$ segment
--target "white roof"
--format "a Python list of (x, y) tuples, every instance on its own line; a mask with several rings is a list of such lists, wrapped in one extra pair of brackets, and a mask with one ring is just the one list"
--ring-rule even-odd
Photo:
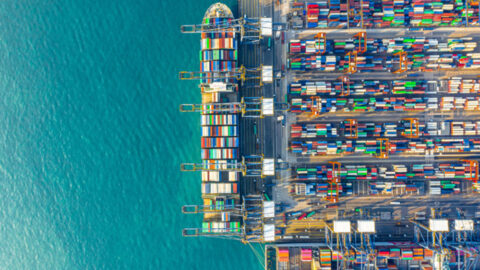
[(430, 219), (429, 222), (429, 227), (431, 231), (436, 232), (447, 232), (449, 231), (449, 227), (448, 220), (446, 219)]
[(263, 98), (262, 101), (262, 114), (265, 115), (270, 116), (274, 114), (274, 102), (273, 98)]
[(273, 82), (273, 67), (271, 66), (262, 66), (262, 81), (265, 82)]
[(206, 88), (206, 92), (215, 92), (213, 93), (219, 92), (223, 92), (232, 91), (228, 89), (227, 88), (227, 84), (223, 82), (212, 82), (214, 83), (210, 83)]
[(263, 201), (263, 217), (268, 218), (273, 218), (275, 215), (275, 205), (274, 201)]
[(269, 158), (265, 158), (264, 160), (263, 158), (262, 174), (267, 176), (271, 176), (275, 175), (275, 164), (274, 159)]
[(333, 222), (333, 229), (335, 233), (350, 233), (351, 231), (351, 226), (350, 221), (342, 221), (336, 220), (334, 221)]
[(275, 241), (275, 225), (273, 224), (264, 224), (263, 230), (264, 234), (263, 235), (264, 241), (270, 242), (271, 241)]
[(358, 220), (357, 222), (358, 228), (357, 228), (359, 232), (370, 233), (375, 233), (375, 221), (371, 220)]
[(265, 36), (272, 36), (272, 18), (261, 18), (260, 20), (261, 26), (260, 31), (260, 35)]
[(454, 224), (455, 226), (455, 230), (460, 231), (473, 231), (474, 229), (474, 224), (473, 220), (455, 220)]

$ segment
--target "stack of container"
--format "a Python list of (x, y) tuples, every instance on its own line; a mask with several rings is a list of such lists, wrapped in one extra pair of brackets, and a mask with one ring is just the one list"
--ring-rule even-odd
[(224, 233), (228, 232), (233, 233), (241, 233), (241, 229), (240, 222), (203, 222), (202, 225), (202, 233)]
[(444, 111), (461, 110), (471, 111), (475, 111), (480, 109), (479, 103), (480, 99), (479, 97), (453, 97), (449, 96), (451, 97), (442, 97), (440, 103), (440, 110)]
[(441, 181), (430, 181), (429, 183), (430, 195), (444, 195), (456, 193), (460, 193), (460, 189), (458, 185), (461, 183), (457, 181), (443, 180)]
[[(201, 153), (202, 160), (208, 164), (215, 163), (226, 163), (234, 161), (238, 159), (238, 149), (239, 145), (238, 132), (238, 115), (234, 114), (219, 114), (213, 113), (211, 114), (202, 114), (201, 117), (202, 132), (201, 145), (202, 146)], [(217, 195), (234, 194), (238, 193), (237, 182), (239, 178), (238, 172), (203, 171), (202, 171), (202, 183), (201, 187), (203, 195)]]
[[(212, 73), (214, 72), (233, 71), (236, 69), (237, 53), (237, 49), (238, 45), (233, 32), (224, 31), (226, 32), (207, 33), (203, 31), (200, 43), (201, 47), (200, 56), (200, 71), (204, 72), (213, 72), (206, 76), (200, 80), (207, 84), (215, 82), (228, 82), (232, 83), (236, 80), (232, 78), (225, 79), (227, 78), (216, 77), (218, 73)], [(217, 25), (224, 25), (229, 23), (233, 19), (229, 18), (205, 18), (204, 24)]]
[(478, 132), (478, 127), (480, 124), (480, 122), (476, 122), (456, 121), (452, 121), (450, 127), (451, 125), (451, 135), (454, 136), (467, 136), (480, 135), (479, 130)]
[(386, 95), (391, 93), (397, 95), (415, 95), (432, 94), (436, 95), (440, 94), (444, 95), (453, 94), (473, 94), (480, 93), (480, 81), (476, 80), (465, 80), (452, 78), (454, 79), (444, 81), (408, 80), (381, 81), (377, 80), (351, 80), (348, 84), (342, 85), (342, 81), (300, 81), (294, 82), (289, 85), (289, 94), (293, 96), (337, 96), (348, 93), (355, 96), (368, 95)]
[(329, 188), (328, 183), (318, 183), (316, 192), (317, 196), (322, 197), (326, 197), (328, 193)]
[(238, 124), (237, 115), (219, 114), (201, 114), (202, 136), (206, 135), (209, 137), (202, 137), (202, 160), (225, 160), (238, 159), (238, 138), (234, 137), (236, 132), (237, 126)]
[(459, 78), (452, 78), (452, 79), (448, 81), (448, 93), (455, 93), (453, 94), (462, 93), (466, 94), (475, 93), (479, 93), (480, 91), (480, 84), (479, 80), (471, 80)]
[[(331, 267), (332, 255), (330, 250), (328, 249), (320, 249), (320, 263), (321, 267)], [(335, 256), (334, 260), (338, 260), (338, 255), (339, 254), (335, 253), (336, 258)]]
[(302, 248), (301, 251), (301, 261), (308, 262), (312, 261), (312, 250), (308, 248)]
[[(418, 37), (400, 37), (391, 39), (367, 39), (366, 44), (366, 54), (381, 54), (385, 53), (392, 54), (400, 51), (404, 51), (410, 54), (419, 53), (457, 52), (471, 52), (476, 49), (477, 43), (471, 41), (473, 38), (466, 38), (439, 40), (434, 38)], [(349, 38), (351, 39), (342, 39), (326, 40), (324, 54), (342, 55), (357, 49), (359, 45), (357, 39)], [(309, 40), (290, 40), (290, 55), (295, 56), (299, 54), (319, 54), (319, 48), (324, 46), (316, 46), (316, 40), (311, 39)]]
[(278, 258), (279, 262), (288, 262), (289, 260), (289, 249), (287, 248), (278, 248)]
[(204, 206), (208, 206), (209, 207), (205, 209), (214, 210), (218, 210), (233, 209), (235, 204), (236, 204), (234, 199), (214, 198), (203, 198)]
[(238, 193), (237, 187), (237, 183), (224, 183), (218, 182), (220, 183), (212, 182), (203, 182), (201, 186), (202, 194), (208, 195), (209, 194), (215, 195), (216, 194), (223, 194), (221, 195), (230, 194), (234, 194)]
[(400, 248), (390, 248), (389, 257), (392, 258), (400, 258)]
[(294, 138), (305, 138), (328, 137), (337, 137), (337, 128), (332, 127), (332, 124), (311, 124), (297, 125), (293, 124), (291, 127), (291, 137)]
[(424, 253), (423, 248), (414, 248), (413, 251), (413, 260), (417, 261), (421, 261), (424, 260)]
[[(420, 186), (415, 182), (407, 182), (412, 179), (419, 180), (425, 179), (434, 180), (453, 180), (453, 184), (460, 179), (464, 179), (470, 176), (470, 164), (461, 162), (453, 162), (449, 163), (423, 164), (415, 164), (408, 166), (402, 164), (382, 165), (345, 165), (340, 168), (340, 178), (345, 181), (356, 180), (388, 180), (393, 183), (392, 188), (406, 188), (407, 192), (409, 187), (413, 189), (409, 191), (416, 191)], [(321, 193), (322, 188), (328, 189), (328, 184), (325, 182), (322, 184), (318, 182), (323, 181), (328, 181), (332, 175), (332, 170), (331, 166), (323, 165), (309, 168), (301, 167), (296, 168), (293, 180), (298, 181), (318, 181), (317, 183), (317, 193)], [(346, 185), (342, 188), (347, 190), (350, 186)]]
[(386, 1), (382, 2), (383, 12), (383, 16), (382, 21), (377, 24), (376, 27), (392, 27), (405, 26), (409, 25), (405, 23), (405, 13), (404, 15), (405, 4), (404, 0), (395, 0), (391, 1)]
[[(318, 27), (318, 23), (320, 11), (320, 7), (318, 4), (314, 3), (307, 3), (306, 10), (306, 17), (307, 23), (306, 27), (309, 28), (313, 28)], [(325, 4), (321, 5), (324, 6), (325, 6)]]
[[(480, 69), (480, 53), (446, 53), (444, 54), (433, 54), (429, 55), (419, 54), (411, 54), (407, 55), (407, 70), (414, 71), (428, 71), (456, 69)], [(325, 72), (343, 72), (347, 70), (349, 65), (349, 58), (346, 56), (322, 55), (308, 55), (310, 56), (290, 58), (290, 68), (293, 70), (313, 70)], [(384, 56), (370, 55), (361, 55), (357, 57), (357, 72), (391, 72), (398, 69), (399, 61), (398, 57), (391, 55)], [(393, 67), (395, 63), (396, 68)]]
[(318, 99), (294, 98), (291, 99), (291, 112), (296, 113), (307, 113), (312, 112), (312, 108), (322, 113), (333, 112), (343, 110), (346, 112), (370, 112), (375, 111), (379, 112), (384, 111), (416, 111), (435, 110), (439, 109), (443, 111), (463, 110), (468, 111), (475, 111), (480, 109), (480, 97), (456, 97), (450, 96), (446, 97), (441, 97), (439, 106), (437, 97), (414, 97), (410, 98), (404, 97), (382, 97), (360, 98), (322, 98)]
[[(403, 153), (412, 154), (424, 154), (428, 151), (433, 151), (436, 153), (448, 153), (471, 152), (480, 152), (480, 139), (416, 139), (404, 140), (402, 139), (390, 140), (390, 154), (399, 154)], [(305, 155), (325, 155), (348, 154), (358, 153), (375, 155), (379, 153), (380, 142), (376, 140), (338, 140), (334, 141), (291, 141), (290, 146), (293, 153)]]
[[(387, 137), (392, 138), (397, 137), (401, 137), (405, 135), (416, 133), (415, 127), (411, 125), (410, 121), (402, 120), (396, 123), (366, 122), (357, 122), (356, 127), (349, 121), (343, 121), (339, 123), (303, 124), (293, 124), (291, 127), (291, 138), (337, 138), (356, 135), (360, 138), (376, 138)], [(475, 122), (469, 121), (449, 121), (443, 122), (418, 122), (418, 133), (419, 137), (426, 136), (473, 136), (480, 135), (478, 128), (480, 125), (480, 121)], [(208, 143), (212, 144), (212, 142), (202, 140), (202, 145)], [(468, 144), (474, 145), (475, 141), (469, 141)], [(233, 141), (232, 144), (236, 145), (238, 141)]]
[(340, 0), (329, 0), (329, 4), (328, 27), (331, 28), (346, 28), (347, 26), (348, 15), (347, 14), (346, 4), (342, 4), (341, 5)]
[(234, 182), (239, 181), (239, 174), (238, 172), (218, 171), (202, 171), (202, 182)]
[(362, 21), (361, 10), (363, 13), (363, 28), (370, 28), (411, 27), (439, 27), (450, 26), (479, 25), (479, 2), (469, 2), (467, 8), (463, 1), (455, 0), (432, 1), (416, 0), (386, 0), (382, 1), (364, 0), (361, 7), (361, 1), (355, 0), (349, 0), (350, 12), (348, 12), (346, 3), (339, 0), (334, 1), (317, 1), (313, 3), (306, 3), (306, 28), (347, 28), (347, 18), (349, 18), (349, 27), (362, 27)]
[(413, 260), (413, 251), (410, 249), (406, 248), (402, 248), (401, 250), (402, 254), (402, 260)]
[[(289, 87), (289, 92), (291, 95), (300, 96), (334, 96), (342, 94), (342, 81), (319, 81), (315, 82), (311, 81), (302, 81), (300, 82), (291, 83)], [(345, 94), (348, 90), (351, 95), (366, 95), (385, 94), (389, 92), (389, 85), (387, 81), (361, 80), (363, 81), (351, 81), (349, 85), (343, 85), (343, 91)]]

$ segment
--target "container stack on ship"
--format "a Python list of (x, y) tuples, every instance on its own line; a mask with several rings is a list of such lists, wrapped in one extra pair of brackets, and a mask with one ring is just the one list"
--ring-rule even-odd
[[(223, 75), (236, 71), (237, 63), (237, 44), (236, 33), (227, 27), (223, 31), (207, 32), (201, 33), (200, 68), (204, 76), (200, 82), (203, 108), (201, 116), (201, 158), (203, 163), (212, 164), (212, 167), (225, 163), (231, 163), (238, 160), (239, 137), (238, 116), (235, 112), (222, 112), (214, 111), (215, 103), (224, 102), (236, 102), (238, 98), (238, 89), (235, 78)], [(208, 208), (204, 215), (201, 234), (239, 234), (241, 223), (239, 219), (229, 215), (228, 211), (221, 211), (231, 209), (239, 204), (238, 186), (239, 172), (231, 171), (220, 171), (210, 170), (201, 172), (201, 189), (204, 206)], [(206, 12), (202, 23), (206, 25), (216, 25), (221, 27), (229, 24), (233, 17), (231, 10), (223, 4), (218, 3), (211, 6)]]

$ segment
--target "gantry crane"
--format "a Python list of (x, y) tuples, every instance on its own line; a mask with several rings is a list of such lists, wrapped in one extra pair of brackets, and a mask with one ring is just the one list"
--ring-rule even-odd
[(235, 204), (233, 205), (229, 205), (221, 207), (216, 206), (212, 205), (186, 205), (182, 206), (182, 213), (187, 214), (209, 213), (218, 213), (229, 212), (229, 214), (236, 216), (241, 216), (242, 214), (240, 213), (243, 207), (239, 204)]
[(314, 117), (319, 116), (321, 111), (321, 107), (322, 103), (321, 102), (321, 98), (319, 97), (311, 97), (312, 102), (311, 107), (311, 116)]
[(358, 137), (358, 123), (356, 119), (345, 119), (345, 124), (344, 122), (345, 127), (345, 131), (344, 136), (349, 139), (357, 139)]
[(322, 32), (319, 32), (314, 36), (315, 40), (316, 52), (317, 50), (316, 54), (324, 54), (326, 51), (326, 34)]
[(350, 94), (350, 81), (349, 77), (345, 76), (341, 76), (337, 78), (337, 79), (341, 81), (341, 91), (340, 96), (349, 96)]
[(352, 240), (351, 229), (349, 225), (348, 232), (344, 231), (340, 232), (335, 231), (334, 225), (336, 221), (331, 225), (324, 220), (325, 228), (325, 244), (329, 247), (332, 252), (336, 252), (342, 256), (341, 265), (336, 269), (347, 269), (347, 265), (351, 260), (352, 254), (349, 249), (352, 245)]
[(379, 144), (378, 149), (379, 149), (379, 153), (377, 153), (376, 157), (382, 159), (388, 159), (389, 157), (390, 146), (389, 139), (387, 138), (378, 138), (376, 139)]
[(231, 103), (219, 103), (197, 104), (181, 104), (180, 107), (180, 111), (183, 112), (199, 112), (203, 114), (227, 113), (236, 114), (236, 113), (240, 113), (243, 111), (242, 104), (240, 103), (233, 102)]
[(479, 179), (479, 162), (476, 160), (461, 160), (461, 161), (469, 164), (468, 174), (465, 176), (469, 176), (465, 178), (467, 180), (474, 181), (472, 182), (477, 183)]
[(419, 136), (419, 122), (418, 118), (405, 118), (401, 120), (408, 122), (409, 123), (410, 123), (409, 131), (410, 132), (402, 131), (401, 135), (407, 138), (418, 138)]
[[(261, 75), (262, 67), (256, 68), (245, 68), (243, 65), (230, 71), (180, 71), (179, 76), (180, 80), (213, 80), (227, 80), (232, 79), (238, 81), (242, 83), (249, 79), (261, 79), (262, 77)], [(209, 84), (207, 83), (202, 83), (202, 85)]]
[(190, 25), (181, 25), (181, 33), (221, 33), (225, 32), (236, 33), (240, 34), (240, 39), (242, 42), (257, 43), (265, 35), (270, 35), (273, 30), (277, 31), (281, 29), (272, 23), (271, 18), (248, 18), (246, 15), (242, 18), (233, 19), (226, 20), (219, 24), (211, 24), (207, 23)]
[[(365, 258), (365, 264), (362, 260), (361, 269), (366, 269), (365, 267), (367, 262), (371, 262), (376, 263), (376, 253), (375, 255), (373, 236), (376, 232), (375, 227), (375, 220), (357, 220), (357, 226), (354, 230), (354, 239), (356, 245), (352, 245), (353, 248), (361, 253)], [(373, 228), (360, 228), (361, 221), (364, 224), (373, 224)], [(359, 207), (359, 211), (360, 217), (358, 218), (363, 218), (363, 209)], [(360, 237), (360, 245), (358, 248), (357, 239), (357, 233)]]
[(357, 61), (358, 53), (356, 52), (357, 51), (347, 52), (346, 56), (348, 60), (348, 67), (345, 71), (345, 73), (350, 74), (356, 73), (357, 71)]
[[(432, 228), (432, 222), (436, 222), (440, 221), (436, 219), (436, 212), (435, 208), (430, 208), (431, 212), (431, 218), (429, 221), (431, 224), (428, 226), (421, 223), (413, 219), (412, 217), (409, 221), (414, 224), (414, 240), (416, 243), (424, 248), (432, 250), (435, 254), (434, 253), (434, 257), (437, 261), (436, 263), (441, 267), (437, 269), (443, 269), (444, 264), (448, 265), (449, 258), (451, 253), (447, 247), (446, 239), (445, 235), (448, 231), (448, 219), (447, 222), (447, 226), (446, 231), (441, 228)], [(422, 234), (423, 229), (426, 233), (426, 236)]]
[(242, 117), (258, 118), (262, 118), (267, 115), (272, 115), (273, 111), (286, 111), (290, 108), (288, 103), (278, 103), (274, 102), (273, 98), (253, 97), (242, 97), (240, 102), (222, 103), (194, 104), (180, 104), (180, 112), (199, 112), (203, 114), (230, 113), (234, 114), (241, 113)]
[[(366, 52), (367, 50), (367, 36), (365, 30), (354, 35), (355, 36), (353, 37), (358, 39), (358, 47), (354, 50), (359, 54), (361, 54)], [(363, 20), (363, 15), (362, 18)], [(363, 22), (362, 23), (363, 25)]]
[(340, 174), (341, 176), (341, 163), (332, 161), (327, 162), (332, 165), (331, 175), (327, 175), (329, 186), (329, 190), (328, 188), (326, 200), (332, 202), (337, 202), (338, 200), (338, 186), (341, 181)]
[(407, 71), (408, 69), (407, 53), (404, 51), (399, 51), (395, 53), (394, 56), (398, 56), (399, 58), (399, 69), (393, 72), (394, 73), (403, 73)]
[(241, 172), (243, 176), (248, 177), (263, 177), (270, 176), (274, 175), (276, 170), (284, 170), (288, 169), (288, 163), (281, 161), (276, 161), (270, 158), (264, 158), (263, 154), (262, 156), (255, 155), (241, 157), (241, 161), (234, 160), (234, 161), (228, 163), (224, 162), (220, 162), (216, 160), (205, 160), (201, 163), (182, 163), (180, 167), (181, 171), (226, 171)]

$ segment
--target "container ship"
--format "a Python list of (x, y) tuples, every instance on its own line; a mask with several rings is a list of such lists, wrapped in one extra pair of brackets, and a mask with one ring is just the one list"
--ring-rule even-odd
[(204, 103), (219, 102), (219, 92), (237, 92), (235, 78), (226, 75), (236, 70), (237, 62), (237, 41), (234, 30), (228, 26), (234, 18), (230, 9), (225, 4), (217, 3), (210, 6), (206, 12), (203, 19), (202, 24), (211, 26), (216, 29), (211, 32), (202, 32), (201, 37), (200, 66), (200, 71), (204, 73), (204, 78), (201, 79), (202, 101)]
[[(200, 80), (200, 86), (202, 94), (201, 135), (201, 156), (203, 164), (209, 164), (209, 169), (217, 167), (223, 164), (236, 162), (239, 157), (239, 141), (238, 114), (234, 111), (215, 110), (215, 103), (222, 102), (236, 102), (238, 98), (238, 91), (236, 80), (233, 75), (237, 66), (237, 41), (234, 29), (228, 27), (234, 17), (232, 12), (225, 4), (217, 3), (210, 6), (206, 12), (202, 22), (203, 25), (210, 25), (213, 30), (201, 33), (200, 69), (202, 76)], [(204, 218), (201, 231), (196, 233), (207, 234), (241, 234), (241, 223), (239, 218), (230, 216), (227, 210), (239, 205), (239, 194), (238, 182), (240, 177), (239, 172), (229, 171), (204, 170), (201, 174), (202, 181), (201, 188), (202, 193)]]

